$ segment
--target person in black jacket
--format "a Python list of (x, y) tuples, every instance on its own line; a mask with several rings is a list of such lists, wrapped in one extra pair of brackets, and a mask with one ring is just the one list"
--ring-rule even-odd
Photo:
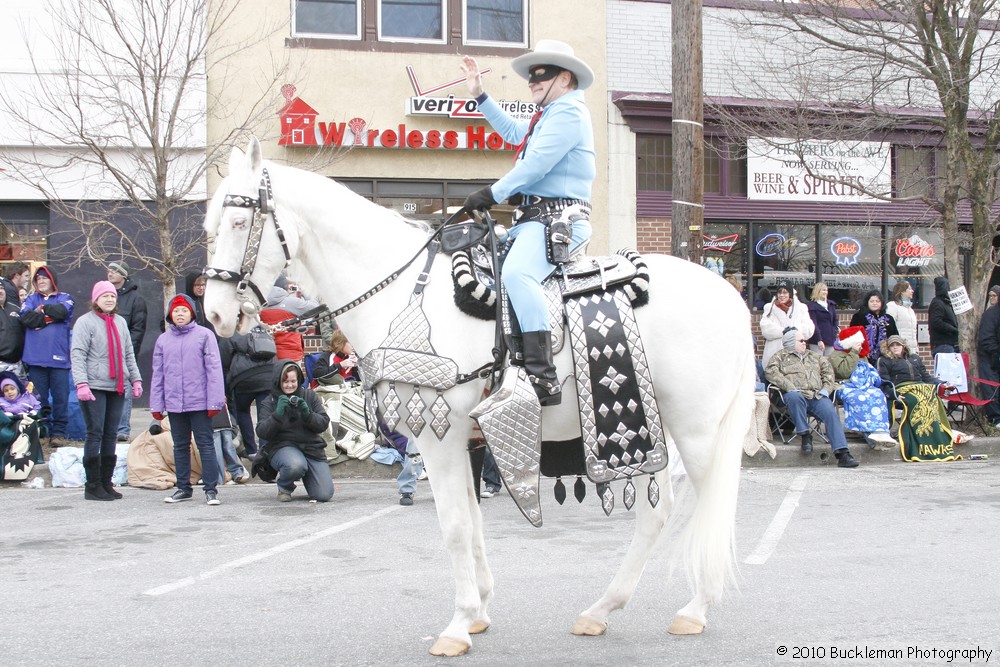
[[(989, 289), (990, 305), (981, 317), (978, 334), (978, 360), (979, 376), (984, 379), (1000, 383), (1000, 304), (1000, 286), (995, 285)], [(993, 401), (986, 406), (986, 413), (995, 424), (1000, 423), (1000, 397), (994, 397)]]
[(19, 305), (21, 301), (20, 296), (20, 290), (25, 289), (29, 283), (30, 275), (30, 268), (25, 262), (16, 262), (5, 267), (5, 272), (3, 276), (0, 276), (0, 284), (6, 294), (6, 301), (8, 305)]
[(268, 441), (261, 448), (261, 453), (267, 457), (272, 467), (277, 473), (278, 500), (282, 502), (291, 501), (296, 480), (302, 480), (309, 498), (321, 502), (330, 501), (335, 490), (325, 451), (326, 444), (321, 435), (329, 426), (330, 420), (318, 396), (310, 389), (303, 386), (304, 373), (295, 361), (284, 360), (278, 366), (270, 396), (261, 404), (256, 432), (261, 439)]
[(858, 309), (852, 317), (849, 326), (860, 326), (865, 327), (865, 334), (869, 344), (868, 362), (876, 367), (882, 352), (881, 343), (892, 336), (899, 335), (894, 318), (886, 312), (884, 301), (880, 292), (875, 289), (866, 293), (858, 305)]
[(226, 382), (227, 392), (231, 399), (246, 456), (253, 457), (259, 449), (255, 436), (255, 429), (251, 412), (251, 406), (255, 401), (259, 415), (262, 404), (270, 394), (275, 367), (275, 359), (263, 360), (254, 360), (249, 355), (248, 336), (235, 331), (230, 338), (220, 338), (219, 342)]
[[(118, 298), (117, 305), (117, 313), (126, 321), (132, 341), (132, 345), (135, 357), (138, 358), (146, 328), (147, 314), (147, 306), (139, 291), (138, 286), (135, 281), (130, 278), (130, 268), (124, 260), (109, 262), (107, 269), (108, 280), (116, 289)], [(130, 423), (132, 408), (132, 398), (130, 393), (126, 392), (122, 415), (117, 431), (117, 441), (126, 442), (130, 441)]]
[(935, 296), (931, 301), (928, 308), (928, 319), (931, 350), (932, 355), (939, 353), (955, 353), (960, 352), (958, 326), (957, 318), (951, 303), (949, 293), (949, 280), (944, 277), (934, 278)]

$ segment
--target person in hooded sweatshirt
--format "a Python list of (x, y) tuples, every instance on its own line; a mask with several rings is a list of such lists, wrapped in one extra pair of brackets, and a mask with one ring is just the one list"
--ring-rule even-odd
[[(302, 315), (320, 305), (317, 301), (301, 297), (297, 290), (289, 291), (287, 278), (279, 276), (268, 295), (267, 303), (260, 314), (260, 320), (266, 324), (273, 325)], [(274, 336), (277, 353), (277, 359), (301, 362), (304, 358), (304, 339), (302, 334), (296, 331), (275, 331)]]
[(275, 373), (271, 394), (260, 406), (256, 431), (258, 436), (267, 442), (261, 448), (261, 453), (268, 458), (272, 468), (278, 472), (276, 482), (278, 489), (277, 499), (281, 502), (291, 501), (296, 481), (301, 480), (311, 501), (326, 502), (332, 498), (334, 491), (332, 476), (325, 452), (326, 444), (321, 434), (329, 428), (330, 420), (319, 397), (309, 388), (303, 386), (305, 376), (299, 364), (286, 360), (279, 363)]
[(196, 308), (195, 313), (195, 322), (199, 325), (208, 329), (214, 333), (214, 328), (208, 321), (205, 314), (204, 303), (204, 296), (207, 284), (207, 278), (200, 272), (190, 273), (185, 276), (185, 294), (190, 296)]
[(154, 349), (150, 393), (150, 409), (154, 418), (160, 421), (168, 414), (174, 447), (177, 491), (164, 502), (176, 503), (192, 499), (190, 441), (193, 434), (201, 459), (203, 481), (207, 505), (220, 505), (216, 489), (219, 473), (214, 446), (212, 418), (225, 407), (226, 400), (222, 365), (215, 333), (195, 322), (196, 307), (193, 298), (180, 293), (169, 302), (166, 313), (167, 331), (157, 339)]
[(41, 266), (36, 271), (32, 280), (35, 290), (24, 302), (20, 311), (21, 322), (25, 329), (25, 338), (22, 361), (28, 368), (28, 377), (40, 399), (43, 409), (51, 405), (50, 427), (49, 432), (51, 447), (65, 446), (68, 421), (69, 383), (71, 362), (70, 357), (70, 323), (73, 317), (74, 301), (70, 295), (58, 290), (55, 273), (47, 266)]
[(956, 353), (961, 352), (959, 345), (959, 334), (957, 318), (951, 303), (948, 292), (950, 288), (948, 279), (944, 277), (934, 278), (935, 296), (931, 301), (928, 308), (928, 320), (931, 351), (932, 355), (939, 353)]

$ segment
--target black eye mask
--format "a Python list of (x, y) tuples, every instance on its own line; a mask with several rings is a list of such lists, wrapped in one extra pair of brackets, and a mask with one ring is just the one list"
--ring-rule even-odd
[(535, 83), (548, 81), (558, 76), (564, 69), (553, 65), (538, 65), (531, 68), (529, 72), (528, 83)]

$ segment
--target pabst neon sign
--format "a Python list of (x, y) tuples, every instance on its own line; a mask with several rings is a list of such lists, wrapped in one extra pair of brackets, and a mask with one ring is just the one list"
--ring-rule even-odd
[(729, 235), (723, 236), (703, 235), (703, 249), (707, 251), (710, 250), (726, 253), (731, 253), (738, 241), (739, 235), (734, 233)]
[(936, 250), (933, 245), (921, 239), (918, 235), (915, 234), (908, 238), (896, 240), (895, 247), (895, 251), (897, 258), (896, 267), (922, 267), (927, 266), (933, 261), (936, 256)]
[(831, 241), (830, 250), (836, 259), (836, 265), (848, 267), (858, 263), (858, 258), (861, 253), (862, 247), (860, 242), (851, 237), (840, 237)]

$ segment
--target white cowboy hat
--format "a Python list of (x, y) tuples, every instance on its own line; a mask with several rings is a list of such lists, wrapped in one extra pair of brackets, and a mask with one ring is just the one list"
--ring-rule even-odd
[(593, 82), (595, 77), (591, 68), (584, 62), (575, 56), (573, 48), (564, 42), (553, 40), (539, 40), (532, 52), (517, 57), (512, 61), (511, 66), (518, 75), (527, 80), (531, 68), (538, 65), (552, 65), (562, 68), (571, 72), (576, 76), (579, 90), (587, 89)]

